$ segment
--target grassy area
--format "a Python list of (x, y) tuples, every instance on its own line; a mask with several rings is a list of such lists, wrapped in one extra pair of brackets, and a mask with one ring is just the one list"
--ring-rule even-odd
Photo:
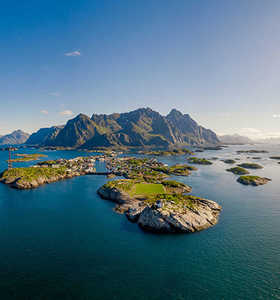
[(176, 188), (184, 187), (187, 186), (183, 183), (173, 180), (166, 180), (162, 182), (163, 185), (167, 187)]
[(66, 169), (65, 167), (55, 168), (48, 168), (50, 167), (44, 168), (40, 168), (28, 167), (26, 168), (15, 168), (8, 170), (4, 171), (2, 178), (8, 178), (12, 180), (14, 179), (21, 178), (21, 180), (23, 180), (27, 182), (30, 182), (39, 178), (39, 177), (44, 178), (50, 178), (56, 176), (65, 175), (66, 173)]
[(130, 179), (122, 179), (120, 180), (116, 180), (107, 182), (103, 187), (106, 188), (116, 188), (122, 190), (126, 192), (130, 192), (135, 183), (135, 181)]
[(188, 171), (193, 170), (197, 170), (195, 167), (184, 164), (178, 164), (170, 167), (166, 166), (155, 167), (154, 170), (170, 175), (180, 175), (187, 176), (191, 173)]
[(47, 157), (47, 155), (39, 154), (16, 154), (14, 155), (18, 158), (11, 159), (12, 162), (26, 162), (30, 161), (37, 160), (42, 157)]
[(137, 195), (146, 195), (157, 194), (161, 194), (165, 192), (164, 186), (162, 184), (144, 183), (138, 183), (134, 185), (134, 194)]
[(240, 175), (245, 175), (250, 173), (245, 169), (241, 167), (235, 167), (233, 168), (228, 169), (225, 171), (232, 172), (233, 174)]
[(188, 149), (184, 148), (180, 148), (178, 149), (167, 150), (151, 151), (144, 151), (144, 154), (148, 155), (161, 156), (167, 156), (184, 155), (193, 155), (194, 153)]
[(260, 183), (262, 184), (266, 183), (266, 182), (271, 180), (269, 179), (260, 177), (258, 176), (248, 175), (246, 176), (240, 176), (237, 181), (243, 184), (248, 185), (257, 185), (257, 182), (260, 181), (265, 180), (265, 182), (264, 183)]
[(168, 180), (164, 181), (160, 184), (140, 182), (135, 180), (127, 179), (122, 179), (120, 180), (110, 181), (103, 186), (103, 188), (114, 188), (118, 189), (127, 193), (132, 197), (138, 198), (144, 196), (144, 200), (146, 204), (151, 205), (155, 205), (158, 201), (162, 202), (163, 206), (162, 207), (167, 209), (167, 210), (172, 208), (178, 210), (192, 209), (196, 209), (198, 201), (201, 201), (201, 198), (183, 193), (183, 191), (181, 192), (175, 191), (175, 189), (186, 187), (186, 185), (182, 183), (172, 180)]
[(195, 209), (197, 200), (198, 201), (202, 199), (201, 198), (194, 196), (190, 195), (176, 194), (171, 194), (164, 193), (160, 194), (157, 194), (153, 197), (149, 197), (146, 201), (149, 205), (153, 205), (154, 204), (159, 200), (163, 201), (164, 205), (165, 204), (171, 203), (174, 208), (176, 206), (178, 209), (187, 208)]
[(204, 158), (190, 157), (189, 159), (188, 157), (188, 162), (194, 164), (207, 165), (211, 165), (212, 163), (212, 162)]
[(227, 159), (223, 160), (223, 162), (228, 164), (232, 164), (236, 163), (236, 161), (232, 159)]
[(239, 167), (247, 169), (260, 169), (264, 168), (260, 165), (255, 163), (241, 163), (243, 164), (238, 164)]

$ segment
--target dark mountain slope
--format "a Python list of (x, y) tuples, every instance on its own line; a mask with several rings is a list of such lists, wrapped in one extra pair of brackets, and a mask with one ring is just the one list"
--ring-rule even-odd
[(46, 128), (42, 128), (40, 129), (36, 132), (32, 134), (26, 142), (26, 144), (33, 145), (48, 145), (48, 143), (52, 143), (51, 142), (63, 128), (65, 126), (52, 126), (54, 127)]
[[(188, 115), (184, 115), (176, 110), (172, 110), (166, 117), (149, 108), (141, 108), (127, 113), (113, 114), (108, 115), (102, 114), (93, 114), (91, 118), (81, 113), (73, 119), (68, 121), (64, 127), (51, 136), (48, 134), (41, 144), (44, 145), (83, 148), (121, 146), (138, 147), (144, 146), (165, 147), (182, 144), (211, 145), (219, 143), (219, 140), (214, 132), (199, 125)], [(54, 130), (48, 129), (52, 132)]]

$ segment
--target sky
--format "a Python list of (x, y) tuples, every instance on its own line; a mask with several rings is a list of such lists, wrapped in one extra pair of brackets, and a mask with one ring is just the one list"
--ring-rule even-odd
[(28, 1), (1, 1), (0, 20), (0, 136), (19, 128), (30, 133), (44, 127), (62, 124), (79, 113), (84, 113), (90, 116), (94, 113), (126, 112), (141, 107), (149, 107), (165, 115), (173, 108), (189, 114), (200, 124), (220, 134), (237, 133), (255, 138), (280, 136), (280, 0), (244, 0), (102, 0), (86, 0), (74, 1), (68, 0)]

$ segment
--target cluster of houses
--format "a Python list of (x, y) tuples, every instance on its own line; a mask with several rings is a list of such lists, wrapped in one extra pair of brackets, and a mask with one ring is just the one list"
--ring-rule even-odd
[(119, 175), (131, 173), (141, 173), (148, 172), (154, 169), (159, 167), (166, 166), (166, 165), (158, 161), (154, 158), (149, 159), (145, 159), (132, 157), (124, 157), (120, 158), (115, 158), (107, 159), (106, 162), (106, 166), (109, 171), (117, 175)]
[(33, 167), (46, 167), (44, 168), (49, 167), (54, 168), (67, 167), (66, 172), (70, 174), (76, 173), (79, 174), (89, 174), (96, 173), (95, 165), (96, 161), (105, 162), (106, 160), (106, 162), (114, 158), (117, 154), (113, 153), (109, 154), (111, 155), (104, 154), (106, 155), (83, 156), (70, 159), (59, 159), (55, 160), (43, 161), (40, 162), (36, 165)]
[(89, 156), (87, 157), (78, 157), (71, 159), (68, 160), (64, 159), (60, 159), (52, 161), (46, 161), (40, 162), (36, 165), (33, 167), (47, 167), (56, 168), (65, 167), (67, 168), (66, 172), (69, 173), (83, 173), (87, 174), (96, 172), (94, 165), (95, 166), (96, 157), (94, 156)]

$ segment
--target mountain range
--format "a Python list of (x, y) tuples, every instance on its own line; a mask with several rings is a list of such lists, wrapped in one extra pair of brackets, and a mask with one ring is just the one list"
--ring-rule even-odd
[(0, 145), (13, 145), (24, 144), (28, 139), (30, 135), (27, 133), (20, 130), (17, 130), (9, 134), (2, 136), (0, 136)]
[(139, 147), (143, 146), (158, 147), (166, 147), (174, 145), (215, 145), (220, 142), (217, 136), (214, 132), (199, 125), (187, 114), (183, 114), (174, 108), (167, 116), (163, 116), (159, 113), (149, 108), (141, 108), (139, 109), (125, 113), (114, 113), (109, 115), (103, 114), (93, 114), (91, 118), (85, 114), (81, 114), (70, 120), (63, 126), (56, 126), (48, 128), (43, 128), (30, 136), (26, 143), (30, 145), (51, 146), (57, 146), (88, 149), (100, 147)]
[(239, 144), (251, 144), (255, 143), (254, 141), (249, 138), (245, 136), (242, 136), (238, 134), (233, 134), (231, 135), (220, 135), (219, 138), (221, 142), (221, 143), (226, 144), (238, 145)]

